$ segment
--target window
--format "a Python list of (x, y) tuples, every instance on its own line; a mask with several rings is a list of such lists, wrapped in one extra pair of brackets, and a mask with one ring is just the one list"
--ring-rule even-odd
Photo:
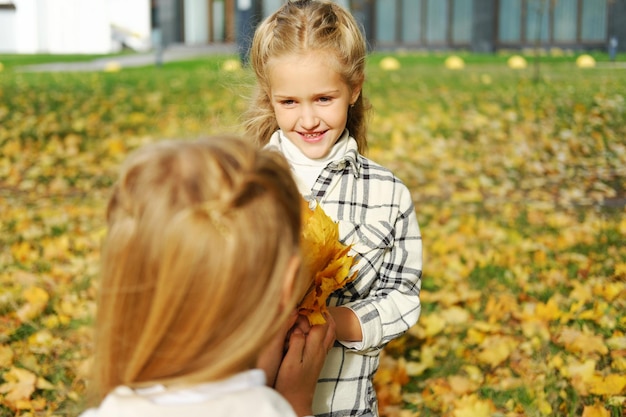
[(559, 42), (575, 42), (577, 37), (578, 7), (578, 0), (559, 0), (554, 7), (554, 41)]
[(422, 7), (422, 0), (406, 0), (403, 2), (402, 15), (402, 40), (407, 43), (419, 43), (421, 39), (422, 19), (422, 15), (421, 11)]
[(607, 0), (583, 0), (582, 5), (582, 18), (581, 39), (583, 42), (588, 41), (603, 41), (606, 39), (607, 27)]
[(501, 0), (498, 19), (499, 23), (498, 27), (499, 41), (505, 43), (513, 43), (520, 42), (521, 38), (521, 25), (522, 7), (521, 0)]
[(447, 1), (437, 0), (427, 0), (427, 23), (426, 38), (428, 43), (443, 43), (446, 41), (447, 25)]
[(473, 0), (453, 0), (452, 33), (452, 40), (453, 44), (468, 44), (471, 42), (473, 17)]
[(376, 38), (379, 43), (392, 43), (396, 41), (396, 17), (397, 13), (396, 8), (396, 0), (378, 0), (376, 3)]
[(538, 41), (545, 42), (550, 39), (549, 28), (550, 9), (551, 1), (545, 0), (527, 0), (527, 6), (526, 11), (527, 15), (526, 26), (526, 41), (533, 43)]

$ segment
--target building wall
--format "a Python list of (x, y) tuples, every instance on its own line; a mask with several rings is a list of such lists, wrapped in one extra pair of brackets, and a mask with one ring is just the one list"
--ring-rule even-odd
[(184, 39), (187, 44), (207, 44), (210, 40), (210, 35), (209, 30), (211, 26), (209, 22), (210, 14), (209, 15), (210, 2), (203, 0), (184, 0)]
[[(121, 38), (120, 40), (126, 46), (130, 47), (137, 50), (148, 50), (151, 46), (151, 28), (150, 5), (150, 0), (106, 0), (108, 11), (108, 19), (115, 32), (113, 35), (114, 39)], [(114, 49), (123, 46), (113, 44)]]
[[(368, 41), (374, 47), (380, 49), (407, 48), (430, 49), (467, 49), (477, 52), (492, 52), (502, 48), (513, 49), (539, 46), (544, 48), (559, 47), (575, 49), (605, 49), (610, 35), (618, 36), (620, 50), (626, 50), (626, 0), (405, 0), (334, 0), (352, 11), (355, 17), (364, 27)], [(263, 16), (270, 14), (286, 0), (248, 0), (262, 4)]]
[(15, 15), (13, 36), (16, 53), (105, 53), (111, 50), (111, 31), (107, 20), (108, 12), (105, 0), (91, 0), (87, 2), (80, 0), (15, 0)]
[(556, 47), (579, 50), (594, 49), (605, 49), (609, 38), (614, 33), (623, 39), (626, 28), (626, 0), (560, 0), (556, 1), (546, 0), (496, 0), (497, 10), (494, 18), (497, 23), (496, 29), (495, 42), (496, 49), (533, 47), (548, 48)]
[(16, 31), (16, 12), (14, 8), (5, 7), (0, 9), (0, 53), (12, 52), (16, 51), (16, 40), (14, 35)]
[(109, 53), (118, 50), (124, 41), (146, 49), (150, 47), (150, 18), (149, 0), (13, 0), (14, 10), (0, 9), (0, 51), (14, 53), (89, 54)]
[[(467, 49), (478, 52), (491, 52), (505, 48), (509, 49), (539, 46), (546, 48), (555, 46), (577, 49), (607, 49), (609, 36), (617, 36), (620, 51), (626, 51), (626, 0), (486, 0), (334, 0), (340, 4), (349, 8), (363, 27), (371, 48)], [(137, 41), (135, 49), (149, 49), (156, 28), (164, 46), (177, 43), (198, 44), (213, 42), (233, 42), (237, 40), (238, 14), (235, 0), (12, 0), (16, 10), (0, 9), (0, 51), (23, 53), (107, 53), (116, 51), (123, 42)], [(264, 18), (287, 0), (249, 0)], [(125, 34), (130, 37), (120, 42), (118, 37)], [(151, 17), (151, 10), (158, 10), (157, 15)]]

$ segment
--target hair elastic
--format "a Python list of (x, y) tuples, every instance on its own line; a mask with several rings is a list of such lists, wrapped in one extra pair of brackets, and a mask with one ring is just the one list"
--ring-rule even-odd
[(222, 210), (218, 209), (215, 202), (205, 202), (194, 206), (194, 209), (207, 215), (211, 223), (218, 232), (222, 237), (226, 238), (230, 236), (230, 231), (222, 219), (224, 218)]

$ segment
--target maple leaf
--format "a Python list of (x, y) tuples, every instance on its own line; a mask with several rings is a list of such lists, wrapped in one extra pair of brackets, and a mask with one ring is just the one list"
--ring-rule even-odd
[(324, 314), (327, 310), (326, 301), (332, 292), (343, 287), (356, 278), (356, 271), (350, 276), (350, 270), (354, 263), (354, 257), (348, 254), (351, 247), (340, 243), (338, 225), (323, 210), (318, 203), (314, 209), (309, 208), (308, 202), (303, 200), (302, 204), (303, 222), (303, 227), (301, 239), (301, 251), (303, 255), (303, 269), (309, 278), (310, 285), (299, 306), (299, 313), (307, 317), (311, 325), (322, 324), (326, 322)]
[(555, 320), (561, 317), (564, 313), (559, 308), (557, 299), (555, 297), (551, 297), (546, 304), (540, 303), (538, 304), (536, 310), (536, 317), (548, 321)]
[(22, 408), (21, 405), (30, 400), (30, 397), (35, 390), (37, 380), (37, 376), (31, 372), (25, 369), (13, 367), (3, 375), (3, 378), (6, 382), (0, 386), (0, 393), (6, 394), (4, 398), (8, 404), (15, 408)]
[(455, 404), (455, 408), (453, 412), (453, 417), (491, 417), (493, 412), (495, 411), (495, 406), (491, 400), (481, 400), (477, 395), (471, 394), (472, 395), (462, 396)]
[(477, 357), (481, 362), (486, 363), (494, 367), (505, 361), (511, 354), (518, 344), (513, 338), (504, 336), (494, 335), (495, 336), (490, 336), (483, 341), (480, 346), (481, 350), (477, 355)]
[(480, 385), (479, 381), (475, 381), (468, 377), (460, 375), (451, 375), (448, 379), (449, 384), (453, 392), (458, 395), (463, 395), (472, 393), (479, 389)]
[(49, 295), (45, 290), (39, 287), (30, 287), (23, 291), (23, 296), (26, 302), (20, 309), (16, 311), (16, 314), (21, 321), (31, 320), (42, 313), (47, 305), (49, 300)]
[(569, 364), (560, 368), (560, 372), (565, 376), (570, 378), (572, 385), (576, 391), (582, 395), (588, 395), (588, 384), (593, 380), (595, 373), (596, 361), (592, 359), (589, 359), (582, 363), (574, 360)]
[(602, 377), (598, 375), (594, 375), (589, 384), (590, 386), (590, 392), (597, 395), (618, 395), (622, 393), (626, 387), (626, 376), (614, 374), (610, 374), (605, 377)]
[(584, 354), (589, 354), (595, 352), (602, 354), (607, 354), (608, 350), (602, 337), (594, 334), (587, 330), (581, 331), (570, 328), (562, 328), (555, 337), (556, 343), (562, 344), (569, 352), (580, 352)]
[(607, 410), (601, 405), (599, 404), (594, 404), (596, 405), (585, 406), (583, 410), (582, 417), (610, 417), (611, 413)]
[(420, 351), (419, 361), (410, 361), (406, 363), (406, 371), (408, 375), (413, 376), (418, 376), (424, 373), (427, 369), (432, 368), (436, 366), (437, 356), (437, 348), (435, 347), (424, 346)]
[(446, 326), (446, 320), (441, 314), (437, 314), (433, 313), (433, 314), (428, 315), (421, 318), (416, 327), (415, 334), (419, 337), (423, 337), (423, 338), (435, 336), (444, 330)]
[(13, 363), (14, 353), (12, 349), (8, 346), (6, 346), (0, 345), (0, 368), (6, 368)]

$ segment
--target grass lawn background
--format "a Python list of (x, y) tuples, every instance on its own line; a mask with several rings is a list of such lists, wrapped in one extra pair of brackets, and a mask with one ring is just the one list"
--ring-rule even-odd
[[(598, 53), (596, 69), (580, 69), (575, 64), (575, 56), (542, 57), (537, 70), (531, 57), (525, 70), (509, 70), (506, 56), (460, 54), (467, 64), (463, 70), (449, 70), (443, 65), (447, 55), (407, 53), (370, 55), (364, 92), (372, 104), (368, 156), (393, 170), (411, 188), (424, 239), (423, 313), (419, 323), (401, 338), (387, 345), (376, 380), (383, 416), (624, 416), (626, 389), (626, 217), (626, 70)], [(119, 164), (129, 151), (142, 144), (165, 138), (187, 139), (223, 132), (240, 132), (239, 124), (252, 80), (248, 71), (224, 71), (224, 64), (235, 56), (217, 56), (153, 67), (123, 69), (118, 72), (68, 73), (21, 73), (18, 65), (47, 61), (47, 56), (0, 56), (5, 68), (0, 74), (0, 356), (0, 416), (75, 416), (84, 406), (98, 268), (98, 249), (104, 233), (103, 208)], [(400, 62), (400, 69), (385, 72), (378, 64), (390, 54)]]

